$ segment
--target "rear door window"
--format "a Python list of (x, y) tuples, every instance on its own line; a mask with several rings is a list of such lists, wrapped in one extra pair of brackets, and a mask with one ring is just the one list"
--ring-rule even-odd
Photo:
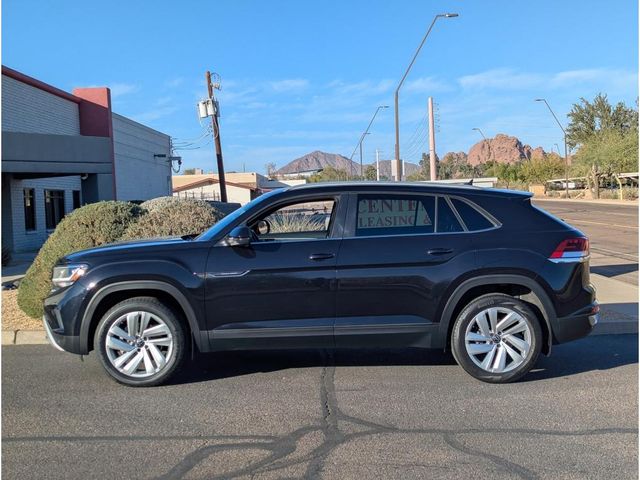
[(355, 232), (356, 236), (377, 236), (434, 233), (435, 221), (435, 197), (428, 195), (399, 195), (377, 194), (358, 195), (357, 210), (357, 219)]
[(454, 213), (445, 197), (438, 197), (437, 233), (445, 233), (460, 232), (465, 231)]
[(479, 211), (470, 204), (460, 199), (452, 198), (451, 200), (455, 208), (465, 224), (465, 225), (469, 231), (474, 231), (488, 229), (494, 227), (494, 224)]

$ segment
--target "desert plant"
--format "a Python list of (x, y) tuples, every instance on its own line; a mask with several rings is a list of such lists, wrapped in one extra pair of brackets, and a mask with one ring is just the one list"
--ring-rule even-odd
[(301, 232), (322, 231), (326, 229), (325, 224), (325, 216), (321, 215), (312, 215), (297, 213), (284, 213), (280, 212), (270, 216), (268, 219), (271, 225), (271, 233), (288, 233)]
[(113, 242), (119, 240), (129, 225), (143, 212), (140, 207), (128, 202), (110, 201), (104, 201), (80, 207), (64, 217), (42, 247), (20, 284), (18, 295), (18, 305), (26, 314), (34, 318), (40, 318), (43, 313), (43, 300), (49, 293), (51, 289), (51, 275), (53, 267), (60, 258), (73, 252)]
[(173, 197), (162, 197), (142, 203), (141, 207), (148, 212), (139, 218), (128, 227), (123, 236), (125, 240), (173, 236), (195, 235), (203, 232), (217, 222), (223, 215), (206, 201)]

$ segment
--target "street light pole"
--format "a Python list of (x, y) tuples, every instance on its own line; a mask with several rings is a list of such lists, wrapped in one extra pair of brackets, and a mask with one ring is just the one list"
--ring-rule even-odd
[(543, 98), (539, 98), (534, 100), (537, 102), (544, 102), (554, 118), (563, 133), (564, 140), (565, 154), (565, 186), (566, 198), (569, 199), (569, 165), (567, 139), (567, 135), (565, 130), (562, 126), (557, 117), (546, 100)]
[(484, 141), (487, 145), (489, 156), (489, 160), (491, 160), (491, 153), (490, 144), (480, 128), (475, 127), (471, 130), (478, 131), (483, 138)]
[(459, 15), (456, 13), (447, 13), (445, 14), (440, 14), (436, 15), (416, 51), (410, 63), (396, 89), (394, 97), (395, 113), (395, 149), (396, 171), (396, 181), (401, 181), (403, 171), (402, 164), (400, 160), (399, 131), (399, 92), (415, 61), (419, 53), (431, 31), (434, 25), (439, 18), (453, 18)]
[(362, 151), (363, 147), (362, 146), (365, 136), (371, 134), (368, 132), (364, 132), (361, 138), (360, 145), (359, 144), (360, 152), (360, 168), (361, 170), (360, 175), (362, 179), (364, 179), (363, 162), (363, 155)]
[[(369, 130), (379, 111), (383, 109), (389, 108), (388, 105), (382, 105), (377, 107), (377, 108), (367, 127), (361, 136), (349, 159), (351, 161), (357, 149), (360, 148), (361, 175), (363, 175), (362, 166), (362, 143), (366, 135), (369, 134)], [(350, 171), (352, 168), (352, 164), (350, 161)]]

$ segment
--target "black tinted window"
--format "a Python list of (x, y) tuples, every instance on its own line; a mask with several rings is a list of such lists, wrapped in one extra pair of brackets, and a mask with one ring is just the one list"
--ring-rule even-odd
[(357, 220), (356, 229), (356, 236), (402, 235), (434, 232), (434, 218), (435, 200), (433, 196), (403, 195), (358, 195), (358, 202)]
[(493, 225), (487, 218), (468, 203), (457, 199), (451, 199), (455, 208), (461, 217), (467, 228), (471, 231), (486, 229), (493, 227)]
[(459, 232), (464, 230), (463, 229), (447, 201), (445, 197), (439, 197), (438, 200), (437, 233)]

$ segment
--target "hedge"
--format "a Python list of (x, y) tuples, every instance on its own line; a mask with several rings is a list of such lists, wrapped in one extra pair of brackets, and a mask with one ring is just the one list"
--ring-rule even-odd
[(220, 212), (212, 207), (206, 201), (173, 197), (161, 197), (140, 204), (148, 213), (142, 216), (134, 223), (130, 224), (122, 239), (136, 239), (200, 234), (213, 225), (223, 216)]
[(51, 289), (51, 276), (53, 267), (60, 258), (76, 251), (118, 241), (127, 229), (144, 211), (138, 206), (129, 202), (111, 201), (104, 201), (78, 208), (63, 218), (54, 232), (50, 235), (20, 283), (18, 295), (18, 305), (26, 314), (34, 318), (40, 318), (43, 313), (43, 301), (48, 295)]

